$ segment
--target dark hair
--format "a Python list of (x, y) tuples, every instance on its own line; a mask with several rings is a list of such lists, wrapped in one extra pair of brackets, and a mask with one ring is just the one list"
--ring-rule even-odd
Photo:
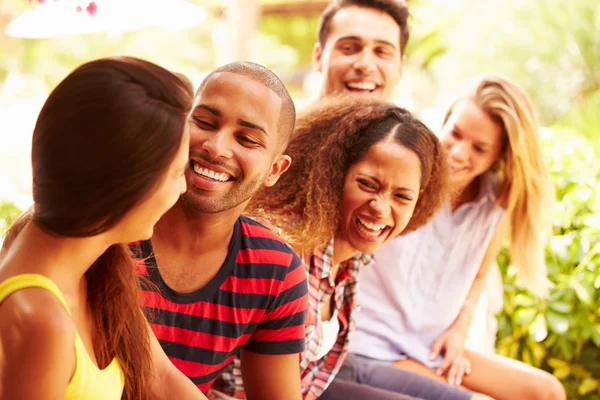
[(354, 6), (368, 8), (380, 11), (391, 16), (398, 25), (400, 29), (400, 36), (399, 41), (401, 54), (405, 54), (404, 53), (409, 37), (408, 19), (410, 15), (408, 8), (403, 0), (332, 0), (321, 14), (318, 29), (318, 37), (321, 48), (324, 48), (331, 30), (331, 22), (336, 13), (344, 8)]
[(247, 214), (268, 218), (277, 226), (278, 221), (287, 221), (294, 215), (299, 217), (283, 235), (296, 250), (311, 251), (326, 244), (334, 235), (337, 228), (345, 178), (350, 167), (360, 161), (373, 145), (393, 135), (394, 140), (417, 154), (421, 163), (421, 191), (412, 217), (403, 233), (414, 230), (425, 224), (441, 205), (446, 194), (447, 176), (447, 167), (443, 150), (437, 137), (422, 123), (407, 111), (391, 104), (373, 100), (359, 100), (347, 97), (341, 98), (332, 97), (320, 100), (298, 118), (294, 136), (286, 152), (294, 160), (290, 168), (273, 187), (264, 189), (254, 196), (249, 206)]
[[(165, 173), (180, 146), (187, 116), (193, 104), (193, 89), (188, 81), (152, 63), (129, 57), (117, 57), (91, 61), (75, 69), (51, 93), (40, 112), (33, 135), (32, 154), (34, 207), (12, 228), (16, 231), (6, 237), (11, 241), (30, 218), (43, 229), (57, 235), (71, 237), (91, 236), (109, 230), (129, 211), (147, 196)], [(126, 245), (113, 245), (102, 254), (86, 272), (88, 299), (98, 339), (93, 342), (100, 366), (106, 365), (116, 356), (125, 374), (125, 397), (129, 399), (145, 399), (152, 366), (149, 330), (140, 302), (140, 289), (132, 253)]]
[(214, 74), (225, 72), (233, 73), (245, 76), (260, 83), (270, 89), (281, 98), (282, 102), (278, 124), (278, 129), (284, 146), (288, 144), (294, 129), (296, 117), (296, 110), (292, 99), (284, 84), (276, 74), (267, 68), (255, 63), (244, 61), (240, 61), (227, 64), (216, 69), (207, 75), (201, 83), (196, 93), (196, 100), (201, 94), (206, 84)]

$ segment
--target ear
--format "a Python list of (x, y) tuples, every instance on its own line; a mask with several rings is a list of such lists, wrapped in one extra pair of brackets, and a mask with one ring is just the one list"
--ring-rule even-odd
[(313, 66), (314, 70), (318, 72), (322, 72), (322, 53), (323, 49), (321, 47), (319, 42), (316, 42), (313, 49)]
[(407, 55), (403, 54), (401, 56), (399, 80), (402, 78), (403, 73), (406, 61), (406, 56)]
[(271, 187), (275, 185), (281, 175), (288, 170), (291, 165), (292, 161), (290, 156), (283, 154), (279, 154), (276, 158), (271, 167), (271, 170), (264, 181), (263, 186), (267, 187)]

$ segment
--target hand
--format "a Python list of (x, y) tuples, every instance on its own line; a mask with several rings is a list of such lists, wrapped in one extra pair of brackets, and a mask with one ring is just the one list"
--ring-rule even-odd
[(452, 326), (436, 339), (432, 347), (430, 358), (432, 360), (436, 358), (443, 352), (444, 356), (441, 366), (435, 371), (439, 375), (446, 375), (449, 384), (459, 386), (464, 375), (468, 375), (471, 371), (471, 367), (470, 360), (464, 354), (464, 349), (465, 333), (460, 329)]

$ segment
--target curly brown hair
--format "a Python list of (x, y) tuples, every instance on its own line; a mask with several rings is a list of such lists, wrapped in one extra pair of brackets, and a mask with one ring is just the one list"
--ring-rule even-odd
[(319, 101), (299, 116), (293, 138), (285, 152), (292, 158), (292, 165), (273, 187), (265, 188), (254, 196), (247, 210), (249, 215), (268, 219), (284, 238), (298, 251), (312, 251), (325, 245), (336, 233), (345, 178), (350, 167), (361, 160), (373, 145), (392, 136), (397, 143), (415, 152), (421, 161), (421, 190), (412, 218), (403, 233), (412, 231), (425, 224), (441, 205), (446, 194), (447, 180), (447, 166), (444, 152), (438, 139), (426, 126), (406, 110), (391, 104), (375, 100), (358, 100), (346, 97), (342, 98), (330, 97)]

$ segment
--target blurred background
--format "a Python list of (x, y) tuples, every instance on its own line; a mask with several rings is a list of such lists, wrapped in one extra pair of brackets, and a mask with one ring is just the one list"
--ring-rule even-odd
[[(537, 107), (546, 153), (554, 174), (559, 203), (554, 214), (554, 232), (547, 250), (547, 264), (554, 287), (547, 299), (539, 299), (521, 287), (510, 264), (508, 252), (503, 251), (498, 260), (503, 280), (499, 310), (494, 320), (498, 335), (491, 338), (497, 352), (548, 370), (562, 380), (571, 399), (600, 399), (600, 162), (600, 6), (598, 0), (408, 0), (412, 15), (406, 69), (393, 99), (419, 115), (434, 131), (438, 131), (444, 112), (460, 88), (477, 75), (486, 72), (504, 72), (522, 85), (528, 92)], [(17, 214), (31, 204), (30, 138), (37, 115), (49, 92), (76, 66), (92, 59), (113, 55), (129, 55), (143, 58), (188, 75), (196, 87), (210, 70), (229, 61), (250, 60), (271, 68), (282, 78), (300, 109), (317, 97), (320, 77), (312, 68), (312, 50), (315, 42), (318, 17), (328, 1), (310, 0), (101, 0), (0, 0), (0, 238)]]

